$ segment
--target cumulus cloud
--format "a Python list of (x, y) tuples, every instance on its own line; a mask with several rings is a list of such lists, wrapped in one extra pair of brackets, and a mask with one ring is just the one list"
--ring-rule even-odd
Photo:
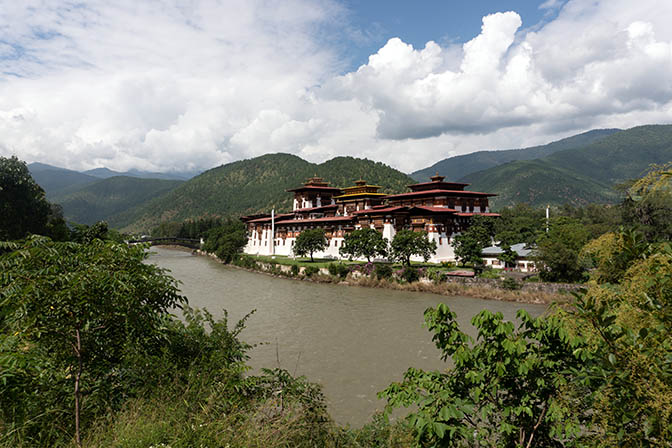
[(667, 25), (672, 17), (672, 3), (653, 0), (546, 1), (539, 7), (555, 11), (552, 21), (524, 29), (521, 18), (514, 10), (484, 16), (480, 34), (462, 45), (430, 43), (415, 49), (400, 36), (390, 40), (355, 71), (345, 73), (340, 50), (325, 43), (340, 33), (354, 34), (343, 8), (334, 0), (193, 0), (103, 1), (0, 0), (0, 155), (15, 153), (26, 159), (75, 168), (106, 166), (116, 169), (199, 169), (270, 152), (289, 152), (317, 162), (339, 155), (363, 156), (389, 163), (405, 171), (416, 170), (449, 156), (480, 149), (516, 147), (542, 143), (596, 127), (629, 127), (640, 124), (672, 121), (672, 29)]

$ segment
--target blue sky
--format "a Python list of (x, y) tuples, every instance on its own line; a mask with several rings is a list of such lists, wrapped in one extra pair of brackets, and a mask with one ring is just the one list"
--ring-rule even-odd
[[(464, 43), (480, 33), (482, 17), (495, 12), (516, 11), (521, 17), (525, 28), (534, 27), (553, 19), (561, 2), (553, 3), (531, 0), (484, 0), (470, 1), (448, 0), (405, 1), (401, 0), (384, 1), (346, 0), (343, 5), (350, 11), (351, 24), (367, 35), (368, 39), (355, 40), (348, 45), (347, 51), (352, 60), (352, 64), (349, 68), (354, 69), (368, 61), (369, 55), (374, 53), (391, 38), (399, 37), (416, 48), (423, 48), (426, 42), (433, 40), (440, 44), (453, 43)], [(540, 8), (544, 3), (556, 6)]]
[(338, 156), (367, 157), (410, 173), (448, 157), (485, 149), (519, 148), (545, 143), (596, 128), (627, 128), (643, 124), (672, 123), (672, 0), (423, 1), (281, 0), (0, 0), (0, 154), (75, 169), (107, 168), (159, 171), (203, 170), (221, 164), (274, 152), (292, 153), (316, 163)]

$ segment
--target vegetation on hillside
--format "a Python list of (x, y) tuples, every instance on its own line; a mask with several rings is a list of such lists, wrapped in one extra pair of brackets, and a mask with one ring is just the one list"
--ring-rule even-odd
[(162, 221), (182, 221), (186, 219), (204, 218), (210, 216), (231, 217), (262, 212), (269, 213), (272, 207), (278, 212), (291, 210), (292, 196), (285, 191), (299, 186), (316, 173), (335, 187), (351, 186), (360, 177), (370, 183), (382, 186), (382, 191), (388, 193), (405, 191), (407, 185), (414, 183), (408, 176), (379, 162), (349, 157), (339, 157), (320, 164), (313, 164), (293, 155), (285, 154), (269, 154), (257, 158), (235, 162), (212, 169), (190, 180), (169, 193), (127, 211), (110, 220), (110, 224), (131, 231), (154, 228)]
[(428, 177), (437, 173), (441, 176), (445, 176), (447, 180), (456, 181), (472, 173), (485, 170), (512, 161), (538, 159), (563, 150), (582, 147), (599, 140), (607, 136), (620, 131), (619, 129), (597, 129), (563, 139), (543, 145), (520, 149), (484, 151), (479, 151), (464, 155), (450, 157), (440, 161), (429, 167), (413, 172), (410, 176), (418, 181), (425, 181)]
[(118, 214), (172, 190), (184, 182), (176, 180), (146, 179), (122, 176), (115, 176), (90, 183), (71, 193), (52, 196), (52, 200), (62, 206), (65, 217), (69, 221), (85, 224), (91, 224), (103, 220), (111, 220)]
[(669, 163), (672, 152), (672, 125), (648, 125), (634, 128), (611, 134), (588, 145), (560, 151), (536, 160), (524, 161), (515, 161), (468, 175), (459, 180), (473, 184), (469, 187), (478, 191), (496, 192), (499, 196), (491, 200), (494, 206), (501, 207), (523, 202), (535, 205), (561, 205), (567, 203), (573, 205), (585, 205), (589, 203), (610, 203), (618, 202), (620, 196), (613, 190), (616, 185), (641, 176), (651, 164)]

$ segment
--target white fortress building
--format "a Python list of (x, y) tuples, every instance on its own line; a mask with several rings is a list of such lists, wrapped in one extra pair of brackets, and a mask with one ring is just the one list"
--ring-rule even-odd
[(454, 236), (469, 226), (471, 217), (475, 215), (500, 216), (489, 211), (488, 198), (496, 195), (465, 190), (467, 184), (444, 181), (444, 177), (436, 175), (429, 182), (410, 185), (407, 193), (387, 195), (379, 192), (380, 186), (369, 185), (363, 180), (356, 181), (354, 186), (336, 189), (317, 176), (311, 178), (302, 186), (287, 191), (294, 193), (293, 209), (291, 213), (254, 215), (241, 218), (248, 230), (248, 243), (244, 249), (245, 253), (253, 255), (293, 255), (292, 249), (295, 239), (304, 229), (323, 228), (329, 245), (323, 252), (313, 254), (319, 258), (340, 258), (339, 249), (343, 242), (344, 235), (356, 229), (370, 227), (382, 232), (383, 236), (390, 241), (399, 230), (408, 229), (427, 232), (428, 238), (436, 242), (437, 250), (430, 262), (455, 261), (455, 256), (451, 242)]

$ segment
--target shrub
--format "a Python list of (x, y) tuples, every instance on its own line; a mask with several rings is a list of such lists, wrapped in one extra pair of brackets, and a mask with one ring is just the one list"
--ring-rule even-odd
[(502, 288), (509, 290), (517, 290), (521, 288), (521, 286), (515, 279), (511, 278), (505, 278), (502, 282), (501, 284)]
[(233, 264), (237, 266), (249, 269), (256, 269), (258, 268), (256, 260), (252, 257), (248, 255), (242, 254), (232, 260)]
[(443, 270), (439, 268), (429, 268), (427, 272), (427, 277), (431, 280), (436, 284), (442, 283), (442, 282), (446, 280), (446, 272)]
[(401, 271), (400, 278), (409, 283), (412, 283), (418, 281), (420, 277), (418, 270), (412, 267), (406, 267)]
[(328, 266), (329, 273), (333, 276), (338, 277), (342, 279), (345, 279), (350, 271), (348, 267), (342, 263), (330, 263)]
[(376, 264), (374, 268), (374, 272), (376, 277), (379, 279), (388, 279), (392, 277), (393, 271), (391, 266), (387, 264)]
[(496, 270), (491, 268), (485, 268), (479, 275), (480, 278), (492, 279), (496, 279), (500, 277), (500, 273)]
[(290, 271), (291, 275), (294, 276), (298, 276), (300, 271), (300, 269), (298, 265), (295, 264), (291, 266)]
[(314, 266), (308, 266), (304, 268), (304, 274), (306, 277), (310, 277), (319, 272), (320, 270), (318, 267)]

